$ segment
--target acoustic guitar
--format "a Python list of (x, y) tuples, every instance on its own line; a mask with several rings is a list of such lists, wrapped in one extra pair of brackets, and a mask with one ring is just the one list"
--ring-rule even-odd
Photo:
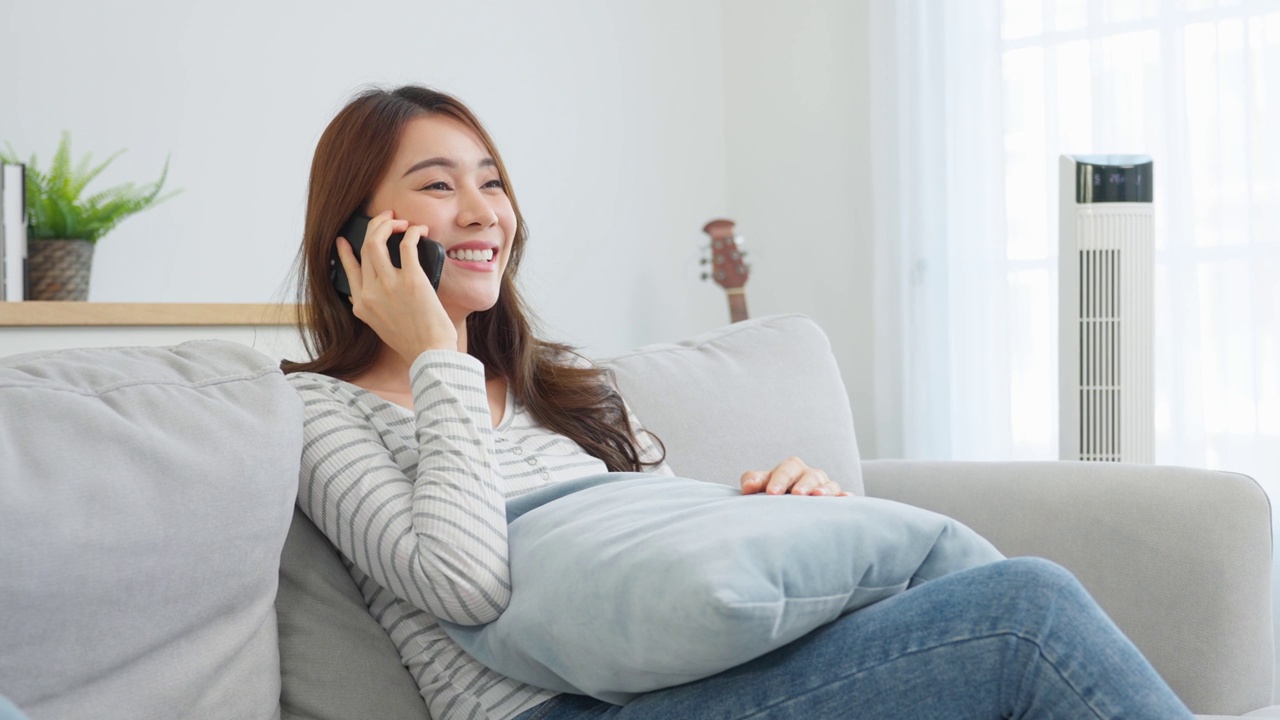
[(709, 271), (702, 274), (704, 280), (711, 278), (725, 290), (730, 308), (731, 322), (739, 322), (748, 318), (744, 287), (749, 275), (749, 265), (746, 261), (741, 238), (734, 233), (735, 222), (725, 219), (718, 219), (708, 222), (702, 230), (711, 236), (710, 259), (703, 258), (701, 262), (710, 265)]

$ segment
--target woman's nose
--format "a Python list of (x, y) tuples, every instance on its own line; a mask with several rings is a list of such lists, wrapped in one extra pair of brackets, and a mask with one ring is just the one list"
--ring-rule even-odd
[(498, 218), (488, 199), (477, 189), (463, 190), (460, 195), (460, 203), (457, 220), (458, 224), (463, 227), (477, 226), (482, 227), (488, 227), (496, 223)]

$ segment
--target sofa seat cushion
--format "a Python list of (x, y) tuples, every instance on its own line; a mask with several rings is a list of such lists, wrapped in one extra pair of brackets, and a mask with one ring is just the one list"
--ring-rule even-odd
[(1215, 715), (1195, 715), (1196, 720), (1234, 720), (1237, 718), (1280, 718), (1280, 704), (1267, 707), (1252, 711), (1239, 716)]
[(301, 403), (274, 361), (242, 345), (221, 341), (194, 341), (171, 347), (81, 349), (23, 355), (0, 360), (0, 597), (0, 690), (32, 717), (153, 718), (207, 717), (272, 718), (279, 715), (279, 659), (274, 604), (281, 550), (292, 517), (301, 447)]

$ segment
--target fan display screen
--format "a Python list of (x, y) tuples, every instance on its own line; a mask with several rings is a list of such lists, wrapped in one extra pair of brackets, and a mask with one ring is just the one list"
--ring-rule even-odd
[(1152, 161), (1144, 156), (1132, 158), (1137, 162), (1109, 163), (1102, 161), (1112, 159), (1105, 156), (1098, 158), (1087, 156), (1077, 156), (1076, 186), (1077, 203), (1153, 202)]

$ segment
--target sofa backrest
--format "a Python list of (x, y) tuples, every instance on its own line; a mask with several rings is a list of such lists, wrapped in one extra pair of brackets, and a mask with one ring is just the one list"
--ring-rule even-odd
[(301, 401), (271, 359), (244, 346), (222, 341), (193, 341), (170, 347), (75, 349), (0, 359), (0, 646), (0, 691), (33, 717), (151, 718), (226, 717), (267, 720), (279, 714), (279, 661), (274, 604), (281, 550), (292, 517), (301, 447)]
[[(300, 453), (301, 404), (270, 358), (232, 342), (194, 341), (171, 347), (78, 349), (0, 358), (0, 546), (0, 638), (0, 692), (34, 715), (113, 717), (231, 716), (245, 718), (329, 718), (365, 711), (367, 717), (425, 717), (425, 708), (392, 643), (369, 614), (335, 550), (293, 506)], [(849, 403), (826, 336), (810, 319), (787, 314), (738, 323), (678, 343), (649, 346), (606, 361), (642, 423), (665, 441), (670, 465), (681, 475), (736, 485), (741, 471), (771, 468), (790, 454), (824, 469), (848, 491), (864, 492)]]

